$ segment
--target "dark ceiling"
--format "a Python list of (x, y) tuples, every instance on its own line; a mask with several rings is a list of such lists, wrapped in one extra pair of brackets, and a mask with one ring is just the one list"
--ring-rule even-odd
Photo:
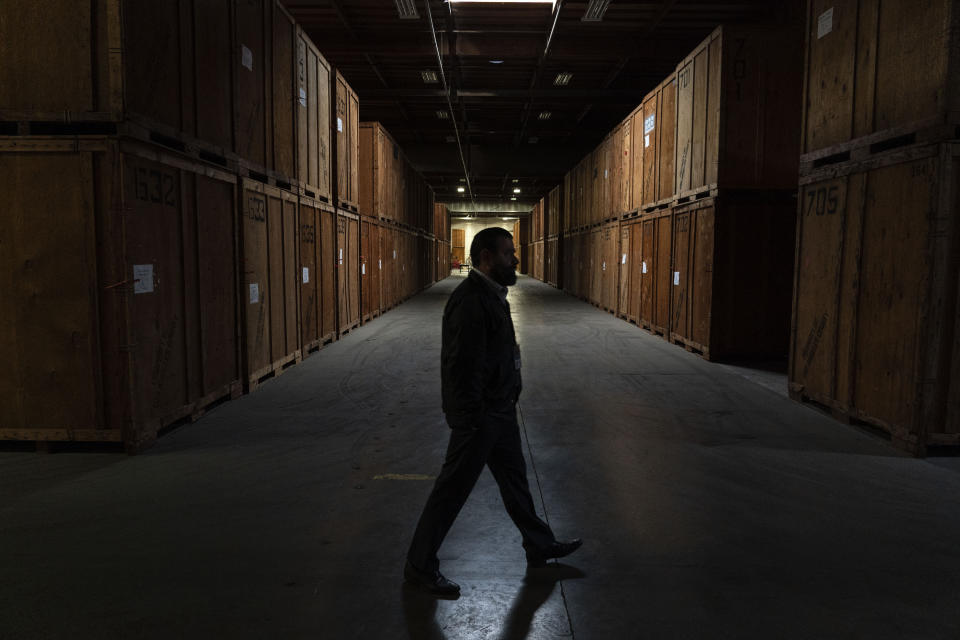
[[(473, 200), (478, 202), (509, 201), (515, 188), (521, 189), (518, 203), (531, 203), (562, 181), (563, 175), (640, 102), (645, 94), (667, 75), (677, 63), (719, 24), (793, 21), (801, 19), (804, 0), (611, 0), (600, 22), (582, 21), (590, 2), (558, 0), (556, 10), (549, 4), (447, 2), (443, 0), (285, 0), (285, 4), (329, 61), (338, 68), (360, 97), (360, 121), (381, 121), (435, 190), (439, 201)], [(450, 90), (451, 116), (439, 69), (434, 32), (443, 62), (443, 73)], [(414, 6), (418, 17), (401, 19), (397, 3)], [(573, 74), (568, 86), (554, 85), (559, 73)], [(469, 186), (461, 196), (455, 189), (465, 185), (463, 161), (469, 170)], [(425, 83), (423, 71), (436, 72), (437, 83)]]

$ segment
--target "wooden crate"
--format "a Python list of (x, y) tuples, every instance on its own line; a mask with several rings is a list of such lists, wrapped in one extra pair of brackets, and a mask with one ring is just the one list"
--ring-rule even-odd
[[(640, 207), (649, 212), (658, 207), (662, 208), (671, 204), (675, 195), (675, 173), (677, 76), (675, 71), (667, 77), (657, 88), (647, 94), (643, 101), (643, 121), (642, 136), (637, 132), (638, 140), (633, 144), (642, 143), (643, 151), (641, 164), (642, 176), (642, 190)], [(634, 180), (639, 179), (639, 174), (634, 176)]]
[(620, 259), (618, 263), (619, 277), (619, 288), (617, 306), (617, 316), (629, 319), (630, 310), (629, 306), (631, 289), (636, 283), (632, 278), (631, 270), (633, 262), (630, 255), (631, 239), (637, 225), (624, 223), (620, 227)]
[(796, 185), (799, 149), (796, 132), (801, 116), (802, 34), (798, 27), (721, 26), (695, 48), (677, 67), (676, 136), (673, 185), (679, 203), (706, 196), (714, 189), (793, 189)]
[(639, 259), (641, 264), (639, 320), (638, 324), (656, 334), (667, 339), (670, 322), (670, 293), (672, 270), (671, 258), (672, 238), (672, 214), (667, 210), (647, 214), (641, 218), (641, 247)]
[(364, 323), (381, 314), (380, 265), (380, 227), (378, 223), (369, 219), (361, 218), (360, 225), (361, 240), (360, 253), (360, 288), (362, 315)]
[(719, 196), (675, 207), (672, 212), (672, 279), (669, 286), (670, 320), (668, 327), (670, 341), (712, 360), (734, 357), (759, 358), (783, 358), (788, 351), (793, 260), (789, 254), (795, 238), (796, 201), (792, 192), (721, 192)]
[(303, 272), (300, 256), (299, 199), (296, 195), (243, 177), (240, 184), (242, 217), (241, 234), (243, 316), (244, 378), (248, 391), (253, 391), (266, 379), (280, 374), (286, 368), (302, 359), (300, 286)]
[(605, 310), (615, 313), (618, 305), (618, 296), (620, 267), (620, 225), (618, 221), (606, 223), (600, 230), (599, 265), (601, 273), (601, 289), (599, 301), (600, 306)]
[(396, 229), (388, 225), (381, 225), (381, 256), (378, 262), (378, 267), (380, 272), (382, 299), (382, 310), (385, 312), (397, 305), (396, 292), (396, 285), (393, 266), (395, 262)]
[(195, 418), (214, 402), (240, 394), (238, 327), (236, 178), (224, 172), (180, 158), (154, 147), (116, 139), (19, 138), (0, 141), (0, 192), (7, 194), (4, 239), (0, 241), (0, 294), (7, 303), (0, 305), (0, 356), (6, 364), (0, 378), (0, 440), (123, 442), (132, 452), (150, 444), (162, 429), (185, 418)]
[(809, 0), (807, 10), (806, 51), (802, 129), (802, 150), (804, 163), (856, 160), (849, 153), (864, 147), (866, 152), (880, 152), (900, 143), (903, 137), (923, 135), (927, 140), (941, 141), (958, 137), (955, 129), (960, 122), (960, 10), (952, 0), (930, 0), (919, 4), (910, 0), (886, 0), (882, 3), (857, 0)]
[(618, 310), (618, 315), (632, 322), (640, 324), (641, 284), (643, 273), (642, 245), (643, 235), (643, 224), (638, 220), (634, 219), (621, 224), (621, 249), (620, 294)]
[(332, 232), (335, 214), (333, 208), (326, 203), (304, 196), (299, 196), (301, 289), (301, 342), (304, 355), (316, 350), (336, 337), (335, 324), (336, 295), (334, 284), (333, 250), (335, 239)]
[(230, 48), (231, 1), (225, 0), (202, 2), (188, 0), (178, 3), (149, 3), (132, 0), (107, 0), (95, 3), (79, 3), (68, 0), (9, 0), (0, 5), (0, 81), (0, 121), (20, 121), (33, 133), (104, 133), (108, 130), (83, 126), (91, 123), (119, 122), (132, 118), (163, 129), (188, 133), (227, 150), (232, 150)]
[(644, 204), (644, 158), (649, 148), (645, 132), (645, 103), (641, 103), (633, 112), (630, 117), (630, 159), (630, 191), (628, 211), (639, 211)]
[(559, 185), (549, 192), (547, 199), (547, 218), (545, 223), (546, 227), (547, 237), (556, 236), (562, 233), (562, 213), (564, 201), (563, 198), (563, 185)]
[(339, 209), (336, 216), (337, 238), (337, 256), (336, 260), (338, 313), (337, 318), (337, 327), (338, 335), (344, 335), (361, 323), (360, 290), (360, 239), (359, 216)]
[(620, 141), (618, 146), (619, 150), (619, 200), (614, 211), (619, 214), (625, 214), (637, 209), (633, 205), (633, 138), (632, 134), (635, 115), (631, 114), (620, 124)]
[(338, 71), (332, 77), (331, 95), (335, 98), (335, 104), (332, 140), (334, 144), (335, 176), (335, 191), (338, 209), (356, 213), (358, 209), (359, 185), (359, 107), (357, 95)]
[(233, 116), (235, 151), (238, 156), (262, 171), (272, 159), (272, 61), (272, 25), (273, 0), (234, 0), (233, 5), (233, 75), (234, 79)]
[(449, 243), (451, 241), (450, 218), (449, 210), (446, 204), (439, 203), (435, 203), (434, 208), (434, 222), (433, 233), (441, 241)]
[(297, 176), (302, 194), (328, 204), (332, 203), (331, 116), (332, 101), (330, 97), (331, 82), (330, 65), (302, 29), (298, 27), (297, 44)]
[(359, 173), (358, 212), (363, 216), (383, 219), (396, 222), (405, 222), (406, 214), (406, 177), (407, 162), (399, 147), (384, 127), (379, 122), (365, 122), (359, 124)]
[(957, 283), (960, 266), (960, 233), (957, 186), (960, 182), (960, 145), (916, 145), (865, 162), (841, 164), (801, 178), (791, 356), (789, 376), (791, 394), (797, 399), (817, 401), (845, 420), (862, 421), (885, 430), (899, 446), (920, 455), (931, 445), (960, 445), (958, 356)]
[(545, 241), (545, 281), (550, 284), (556, 287), (560, 286), (562, 271), (561, 271), (559, 262), (561, 255), (560, 246), (561, 242), (559, 236), (555, 236)]
[(299, 41), (298, 29), (295, 19), (275, 0), (272, 3), (272, 30), (270, 41), (272, 46), (271, 59), (272, 64), (271, 109), (272, 157), (267, 167), (294, 181), (299, 169), (297, 155), (299, 147), (299, 139), (297, 127), (301, 105), (299, 93), (300, 82), (298, 53)]

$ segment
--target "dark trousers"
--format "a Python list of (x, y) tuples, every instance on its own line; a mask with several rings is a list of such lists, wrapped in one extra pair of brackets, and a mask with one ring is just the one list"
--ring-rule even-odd
[(488, 466), (498, 485), (507, 512), (523, 536), (523, 547), (529, 550), (543, 550), (554, 542), (554, 536), (549, 526), (536, 514), (527, 479), (525, 462), (522, 452), (519, 426), (514, 415), (487, 417), (477, 429), (452, 428), (445, 460), (419, 521), (408, 554), (408, 561), (419, 570), (430, 572), (438, 570), (439, 564), (437, 553), (445, 537), (477, 481), (484, 466)]

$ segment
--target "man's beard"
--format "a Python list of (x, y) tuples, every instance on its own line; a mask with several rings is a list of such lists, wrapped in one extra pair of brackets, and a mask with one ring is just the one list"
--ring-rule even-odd
[(517, 276), (514, 267), (502, 265), (494, 265), (491, 269), (490, 275), (493, 280), (499, 284), (506, 287), (516, 284), (517, 280)]

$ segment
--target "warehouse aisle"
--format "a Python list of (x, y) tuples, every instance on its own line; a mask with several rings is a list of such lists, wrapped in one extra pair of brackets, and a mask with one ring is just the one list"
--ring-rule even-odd
[(524, 356), (525, 391), (521, 403), (535, 498), (560, 537), (584, 536), (585, 546), (562, 564), (526, 573), (522, 548), (489, 475), (485, 473), (441, 551), (442, 570), (464, 587), (460, 600), (436, 600), (400, 585), (405, 548), (441, 460), (448, 433), (439, 406), (439, 324), (444, 299), (461, 278), (451, 277), (303, 362), (249, 396), (220, 407), (198, 422), (170, 433), (143, 455), (132, 457), (104, 453), (0, 454), (0, 638), (140, 638), (203, 637), (492, 639), (497, 638), (957, 638), (960, 632), (960, 474), (943, 464), (907, 458), (883, 443), (788, 400), (769, 375), (752, 379), (739, 368), (712, 364), (529, 278), (522, 277), (510, 297)]

